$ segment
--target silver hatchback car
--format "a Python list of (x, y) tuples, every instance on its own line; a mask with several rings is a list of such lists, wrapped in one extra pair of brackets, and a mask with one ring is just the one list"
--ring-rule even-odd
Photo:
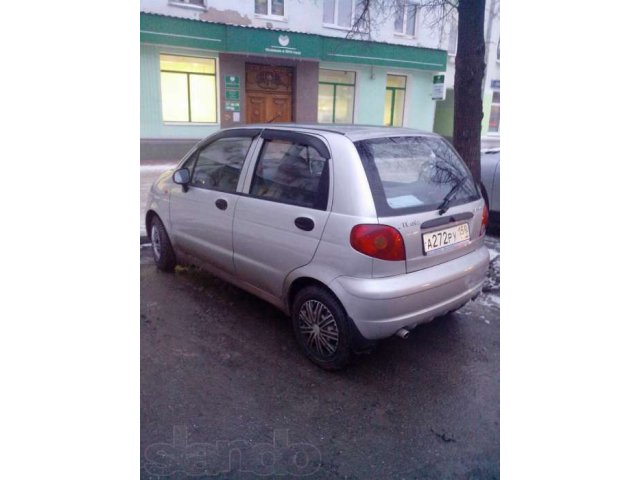
[(441, 136), (415, 130), (383, 127), (264, 124), (222, 130), (198, 143), (173, 170), (163, 173), (150, 190), (146, 216), (146, 226), (156, 263), (159, 269), (171, 272), (177, 263), (197, 265), (278, 307), (290, 317), (295, 337), (305, 355), (322, 368), (333, 370), (345, 367), (354, 352), (368, 350), (379, 340), (396, 334), (405, 338), (412, 328), (459, 308), (479, 294), (489, 265), (489, 254), (483, 242), (489, 215), (481, 194), (464, 162)]

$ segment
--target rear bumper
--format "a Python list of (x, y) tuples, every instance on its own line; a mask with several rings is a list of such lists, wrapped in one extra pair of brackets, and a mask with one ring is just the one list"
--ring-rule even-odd
[(461, 306), (481, 292), (489, 263), (489, 251), (483, 246), (473, 252), (446, 263), (407, 274), (381, 278), (368, 278), (338, 277), (329, 285), (341, 301), (347, 312), (364, 338), (374, 340), (391, 336), (401, 328), (411, 329), (419, 324), (431, 321), (434, 317), (442, 315)]

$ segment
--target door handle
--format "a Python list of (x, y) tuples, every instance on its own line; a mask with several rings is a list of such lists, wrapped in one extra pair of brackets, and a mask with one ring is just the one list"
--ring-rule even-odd
[(297, 228), (298, 228), (305, 231), (312, 231), (315, 225), (312, 219), (311, 219), (307, 217), (297, 217), (294, 222)]
[(217, 199), (215, 202), (216, 207), (220, 209), (221, 210), (226, 210), (228, 205), (227, 201), (223, 199)]

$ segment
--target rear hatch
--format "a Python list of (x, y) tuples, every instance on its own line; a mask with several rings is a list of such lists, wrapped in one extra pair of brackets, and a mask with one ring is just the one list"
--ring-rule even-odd
[(367, 175), (380, 223), (392, 226), (401, 233), (406, 251), (406, 272), (412, 272), (446, 262), (471, 252), (483, 244), (484, 229), (482, 223), (484, 202), (469, 170), (448, 142), (437, 136), (400, 135), (361, 140), (355, 143)]

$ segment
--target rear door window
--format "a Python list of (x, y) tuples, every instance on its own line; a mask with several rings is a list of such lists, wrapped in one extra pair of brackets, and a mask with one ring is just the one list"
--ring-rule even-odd
[(273, 201), (322, 210), (326, 209), (328, 196), (328, 162), (314, 146), (295, 140), (273, 138), (275, 139), (265, 139), (255, 170), (250, 190), (250, 195)]
[(435, 137), (411, 136), (400, 137), (388, 137), (363, 140), (355, 143), (365, 169), (379, 216), (389, 216), (435, 210), (441, 205), (446, 196), (452, 192), (449, 207), (480, 199), (480, 194), (467, 167), (450, 145), (442, 139)]

